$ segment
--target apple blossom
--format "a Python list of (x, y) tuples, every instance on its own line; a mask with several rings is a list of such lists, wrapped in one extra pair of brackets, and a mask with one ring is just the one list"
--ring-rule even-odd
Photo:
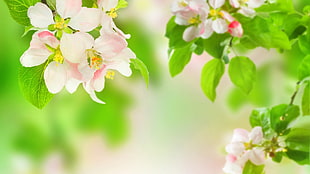
[(60, 42), (51, 32), (45, 31), (41, 31), (35, 33), (32, 38), (32, 40), (30, 44), (30, 48), (21, 56), (20, 60), (21, 64), (25, 67), (31, 67), (36, 66), (42, 64), (46, 62), (47, 64), (46, 68), (44, 72), (44, 78), (46, 85), (48, 89), (51, 93), (58, 93), (66, 85), (68, 78), (67, 72), (70, 67), (70, 63), (64, 57), (60, 48)]
[(257, 8), (264, 4), (265, 0), (229, 0), (230, 4), (235, 8), (241, 8), (237, 11), (240, 13), (246, 16), (251, 17), (255, 15), (255, 11), (254, 8)]
[(246, 131), (248, 130), (240, 129), (235, 129), (231, 143), (226, 146), (226, 150), (228, 153), (227, 160), (225, 165), (223, 169), (226, 173), (237, 174), (241, 174), (244, 166), (247, 161), (250, 160), (253, 164), (257, 165), (261, 165), (264, 164), (265, 160), (265, 156), (264, 147), (262, 147), (263, 139), (263, 135), (262, 128), (260, 127), (254, 127), (251, 132)]
[[(131, 58), (136, 58), (135, 54), (127, 47), (128, 44), (124, 38), (116, 33), (110, 34), (104, 34), (95, 40), (93, 37), (86, 33), (77, 33), (73, 34), (65, 34), (62, 39), (63, 53), (70, 61), (79, 64), (75, 67), (75, 71), (78, 71), (80, 75), (76, 78), (75, 85), (76, 86), (83, 82), (84, 88), (90, 95), (93, 100), (99, 103), (105, 103), (96, 97), (95, 91), (98, 92), (102, 91), (104, 87), (105, 78), (112, 79), (114, 78), (114, 70), (118, 71), (125, 76), (131, 76), (130, 61)], [(70, 45), (75, 45), (71, 47)], [(72, 87), (74, 89), (77, 87)]]
[(100, 13), (99, 9), (82, 7), (82, 0), (56, 0), (56, 10), (57, 14), (54, 17), (52, 12), (50, 8), (46, 5), (40, 2), (37, 3), (29, 8), (27, 13), (31, 23), (35, 27), (42, 29), (48, 29), (52, 31), (58, 30), (56, 31), (60, 33), (64, 31), (67, 33), (73, 33), (72, 29), (78, 30), (83, 32), (87, 32), (92, 30), (98, 26), (100, 21)]

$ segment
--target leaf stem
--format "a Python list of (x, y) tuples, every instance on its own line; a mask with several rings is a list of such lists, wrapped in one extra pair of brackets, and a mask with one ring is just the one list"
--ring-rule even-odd
[(289, 105), (293, 105), (294, 101), (299, 90), (300, 85), (301, 81), (298, 81), (296, 85), (296, 89), (292, 96), (291, 95), (291, 100)]

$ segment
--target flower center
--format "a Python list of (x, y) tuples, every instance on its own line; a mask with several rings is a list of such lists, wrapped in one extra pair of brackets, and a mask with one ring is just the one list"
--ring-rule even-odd
[(115, 75), (115, 72), (110, 70), (108, 70), (105, 76), (108, 80), (109, 79), (113, 80)]
[(216, 9), (211, 9), (209, 13), (211, 15), (209, 16), (215, 17), (219, 17), (217, 16), (224, 17), (224, 13), (220, 11), (214, 10)]
[(64, 28), (68, 27), (68, 26), (65, 21), (65, 19), (61, 18), (59, 21), (58, 19), (54, 25), (55, 29), (59, 30), (63, 30)]
[(115, 18), (118, 16), (117, 12), (116, 11), (117, 9), (116, 8), (112, 8), (112, 9), (109, 10), (111, 11), (107, 11), (107, 13), (110, 17)]
[(63, 64), (64, 60), (64, 58), (59, 47), (55, 50), (55, 56), (54, 54), (53, 60), (58, 63)]
[(188, 3), (184, 1), (182, 1), (178, 3), (180, 7), (184, 7), (188, 6)]
[(98, 70), (102, 67), (103, 61), (103, 59), (96, 50), (90, 49), (88, 50), (86, 50), (88, 59), (89, 67), (93, 69)]
[(194, 24), (195, 25), (196, 24), (200, 24), (201, 23), (200, 16), (198, 15), (195, 17), (193, 17), (188, 20), (189, 25), (190, 24)]

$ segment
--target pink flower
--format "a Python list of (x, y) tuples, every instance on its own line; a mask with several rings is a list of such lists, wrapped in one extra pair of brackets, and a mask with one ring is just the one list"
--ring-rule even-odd
[(127, 47), (127, 43), (125, 39), (121, 36), (114, 32), (113, 34), (105, 34), (94, 40), (93, 37), (86, 33), (65, 34), (62, 39), (63, 53), (65, 57), (72, 62), (77, 64), (74, 71), (78, 71), (80, 75), (76, 78), (74, 90), (81, 83), (83, 83), (84, 88), (90, 95), (93, 100), (99, 103), (105, 103), (96, 97), (95, 91), (99, 92), (103, 90), (104, 88), (105, 77), (113, 80), (114, 72), (110, 70), (116, 70), (125, 76), (131, 76), (130, 61), (131, 58), (136, 58), (135, 54)]
[(40, 31), (42, 32), (37, 32), (33, 35), (32, 40), (30, 44), (30, 48), (22, 55), (20, 59), (21, 63), (24, 67), (30, 67), (37, 66), (46, 62), (47, 66), (44, 72), (44, 78), (46, 85), (48, 89), (51, 93), (58, 93), (66, 85), (67, 81), (70, 77), (68, 75), (68, 69), (70, 68), (70, 64), (64, 57), (60, 48), (60, 43), (55, 36), (51, 33), (47, 31)]
[(229, 0), (230, 4), (235, 8), (240, 8), (238, 12), (246, 16), (251, 17), (255, 15), (255, 11), (254, 8), (257, 8), (264, 4), (265, 0), (246, 0), (248, 1), (240, 0)]
[(247, 161), (250, 160), (253, 164), (257, 165), (261, 165), (264, 164), (265, 160), (265, 154), (263, 148), (262, 149), (261, 145), (263, 142), (263, 135), (262, 128), (260, 127), (254, 127), (251, 132), (246, 131), (248, 130), (240, 129), (235, 129), (231, 143), (226, 146), (226, 150), (228, 153), (227, 160), (224, 168), (223, 169), (226, 173), (237, 174), (241, 174), (244, 166)]
[(55, 22), (54, 17), (52, 11), (48, 7), (48, 6), (44, 4), (39, 2), (32, 6), (28, 10), (28, 16), (32, 25), (40, 29), (46, 29), (50, 26), (57, 30), (65, 30), (69, 26), (75, 29), (80, 31), (87, 32), (92, 30), (98, 26), (100, 21), (100, 13), (99, 9), (82, 7), (82, 0), (56, 0), (56, 11), (59, 17), (55, 17)]
[(237, 21), (232, 21), (228, 26), (228, 32), (233, 36), (238, 37), (242, 37), (243, 33), (243, 30), (241, 24)]

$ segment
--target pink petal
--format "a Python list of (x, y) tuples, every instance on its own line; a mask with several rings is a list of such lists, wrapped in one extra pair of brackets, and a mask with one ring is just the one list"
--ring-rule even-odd
[(72, 34), (63, 34), (63, 35), (60, 42), (60, 48), (65, 59), (68, 60), (73, 63), (79, 63), (83, 61), (83, 59), (86, 59), (86, 50), (92, 48), (93, 44), (94, 44), (94, 40), (92, 36), (86, 33), (76, 32), (78, 33)]
[(78, 66), (78, 71), (81, 73), (82, 77), (81, 79), (84, 81), (86, 81), (86, 82), (92, 79), (94, 75), (95, 72), (96, 71), (90, 68), (88, 63), (86, 59), (85, 61), (81, 62)]
[(247, 155), (249, 160), (254, 164), (257, 165), (261, 165), (265, 163), (265, 155), (263, 150), (259, 149), (253, 149), (253, 150), (246, 152), (248, 153), (244, 155)]
[(244, 153), (245, 149), (245, 147), (243, 143), (239, 142), (234, 142), (229, 144), (228, 144), (225, 148), (227, 152), (236, 156), (239, 156)]
[(34, 5), (36, 6), (33, 6), (29, 7), (27, 14), (30, 19), (31, 24), (35, 27), (42, 28), (47, 28), (49, 25), (54, 23), (52, 11), (44, 4), (39, 2)]
[(59, 40), (51, 33), (47, 31), (43, 31), (38, 33), (38, 37), (40, 40), (44, 45), (46, 44), (54, 48), (57, 48), (59, 44)]
[(75, 16), (81, 9), (82, 7), (82, 0), (56, 0), (56, 5), (57, 13), (63, 18), (67, 18)]
[(213, 33), (214, 32), (212, 28), (212, 19), (208, 19), (204, 24), (204, 31), (201, 36), (202, 38), (206, 39), (210, 37)]
[(262, 127), (257, 126), (256, 128), (255, 126), (249, 134), (249, 137), (253, 144), (257, 144), (261, 143), (262, 139), (263, 141), (263, 136)]
[(108, 60), (112, 62), (107, 65), (108, 70), (109, 69), (113, 69), (118, 71), (123, 75), (127, 77), (129, 77), (132, 73), (130, 66), (130, 62), (129, 64), (131, 58), (136, 58), (136, 56), (129, 48), (125, 48), (121, 53), (114, 57), (110, 60)]
[(247, 130), (238, 128), (239, 129), (235, 129), (234, 132), (232, 140), (232, 142), (249, 142), (249, 132)]
[(47, 67), (44, 73), (44, 77), (46, 85), (49, 91), (50, 92), (54, 94), (60, 92), (65, 85), (67, 80), (67, 74), (66, 69), (64, 64), (60, 64), (53, 61)]
[(241, 7), (240, 6), (239, 0), (229, 0), (230, 3), (232, 7), (237, 8)]
[(119, 53), (125, 48), (126, 48), (128, 44), (124, 38), (115, 33), (113, 34), (109, 34), (103, 35), (97, 39), (95, 41), (94, 49), (100, 52), (104, 58), (109, 58), (114, 56)]
[(79, 30), (82, 32), (87, 32), (91, 31), (97, 27), (100, 23), (100, 13), (101, 13), (99, 9), (82, 7), (78, 14), (77, 14), (73, 17), (71, 19), (68, 25), (77, 30)]
[(93, 84), (92, 84), (95, 91), (99, 92), (103, 90), (105, 85), (105, 77), (104, 77), (106, 73), (106, 70), (102, 69), (99, 70), (94, 73), (93, 83), (92, 81)]
[(51, 53), (46, 49), (36, 48), (30, 48), (21, 56), (20, 60), (21, 64), (25, 67), (31, 67), (39, 65), (43, 63), (47, 60)]

